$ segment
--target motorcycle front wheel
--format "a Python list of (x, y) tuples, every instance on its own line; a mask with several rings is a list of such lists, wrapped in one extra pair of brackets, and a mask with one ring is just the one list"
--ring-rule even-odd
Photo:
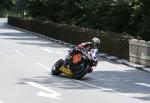
[(74, 70), (74, 77), (72, 78), (77, 79), (79, 80), (89, 72), (90, 65), (88, 64), (85, 65), (85, 66), (79, 69), (76, 68), (75, 72)]

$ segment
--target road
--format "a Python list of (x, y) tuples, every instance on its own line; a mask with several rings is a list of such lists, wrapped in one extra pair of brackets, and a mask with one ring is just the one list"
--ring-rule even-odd
[(0, 22), (0, 103), (150, 103), (150, 74), (146, 72), (142, 71), (120, 64), (113, 62), (103, 58), (99, 58), (98, 66), (96, 68), (93, 73), (86, 75), (81, 81), (72, 79), (62, 76), (54, 76), (50, 74), (50, 70), (52, 66), (57, 60), (61, 58), (65, 58), (67, 52), (70, 48), (60, 44), (51, 41), (32, 34), (14, 29), (6, 25), (7, 19), (1, 17)]

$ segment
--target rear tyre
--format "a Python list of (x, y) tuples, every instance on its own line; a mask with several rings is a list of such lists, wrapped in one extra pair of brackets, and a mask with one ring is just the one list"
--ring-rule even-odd
[(53, 75), (57, 75), (61, 74), (61, 73), (60, 69), (63, 64), (64, 64), (64, 60), (62, 59), (60, 59), (60, 60), (56, 62), (53, 66), (51, 71)]

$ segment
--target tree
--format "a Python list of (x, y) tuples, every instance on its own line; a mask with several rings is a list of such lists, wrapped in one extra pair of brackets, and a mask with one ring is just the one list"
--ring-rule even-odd
[(29, 13), (29, 15), (30, 15), (35, 18), (38, 18), (48, 20), (52, 20), (56, 22), (59, 22), (59, 18), (61, 17), (60, 13), (61, 15), (61, 7), (62, 9), (61, 2), (62, 4), (63, 0), (27, 0), (27, 9)]
[(0, 9), (11, 9), (13, 6), (13, 2), (15, 1), (11, 0), (0, 0)]
[(45, 20), (51, 20), (55, 22), (64, 23), (78, 26), (80, 27), (89, 28), (107, 31), (118, 32), (116, 33), (126, 32), (132, 35), (133, 36), (137, 36), (137, 35), (142, 37), (145, 39), (149, 38), (150, 39), (149, 33), (150, 33), (150, 4), (150, 0), (24, 0), (27, 1), (25, 6), (29, 15), (32, 17)]
[(148, 0), (132, 0), (135, 2), (132, 2), (133, 4), (134, 11), (131, 18), (129, 27), (131, 28), (127, 29), (130, 31), (128, 31), (131, 35), (135, 36), (139, 36), (146, 40), (150, 40), (150, 34), (149, 36), (150, 32), (150, 28), (149, 30), (150, 26), (150, 8), (149, 4), (150, 6), (150, 1)]
[(11, 0), (0, 0), (0, 16), (5, 15), (6, 15), (5, 12), (6, 14), (6, 10), (10, 10), (13, 6), (13, 2), (15, 1)]
[(33, 17), (33, 18), (37, 18), (44, 19), (45, 17), (46, 9), (44, 8), (46, 8), (45, 4), (45, 0), (41, 1), (42, 0), (29, 0), (25, 2), (27, 2), (27, 6), (26, 4), (27, 8), (27, 9), (29, 13), (29, 15)]

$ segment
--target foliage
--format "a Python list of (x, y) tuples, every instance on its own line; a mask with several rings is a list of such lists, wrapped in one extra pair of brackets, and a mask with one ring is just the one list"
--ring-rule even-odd
[(5, 12), (6, 14), (6, 10), (11, 10), (12, 9), (14, 4), (13, 5), (14, 0), (0, 0), (0, 17), (6, 15)]
[(28, 15), (35, 18), (46, 20), (51, 20), (55, 22), (63, 23), (67, 24), (76, 25), (80, 27), (89, 28), (107, 31), (117, 32), (121, 33), (122, 32), (126, 32), (132, 35), (133, 36), (141, 36), (143, 39), (150, 40), (150, 35), (149, 37), (150, 29), (150, 0), (26, 0), (26, 8), (28, 12)]
[[(74, 26), (66, 25), (58, 23), (55, 23), (51, 21), (46, 21), (34, 19), (30, 19), (26, 18), (25, 19), (18, 17), (8, 17), (8, 23), (11, 25), (24, 29), (34, 32), (39, 33), (43, 35), (49, 36), (49, 37), (64, 41), (75, 45), (82, 42), (90, 41), (92, 39), (90, 38), (96, 37), (101, 38), (101, 40), (100, 51), (103, 52), (108, 53), (108, 54), (116, 56), (121, 58), (128, 59), (129, 55), (129, 36), (127, 35), (122, 35), (110, 32), (106, 32), (95, 30), (90, 30), (82, 28), (81, 28)], [(100, 34), (102, 35), (99, 35)]]
[(0, 0), (0, 9), (11, 9), (11, 8), (13, 5), (13, 0)]

